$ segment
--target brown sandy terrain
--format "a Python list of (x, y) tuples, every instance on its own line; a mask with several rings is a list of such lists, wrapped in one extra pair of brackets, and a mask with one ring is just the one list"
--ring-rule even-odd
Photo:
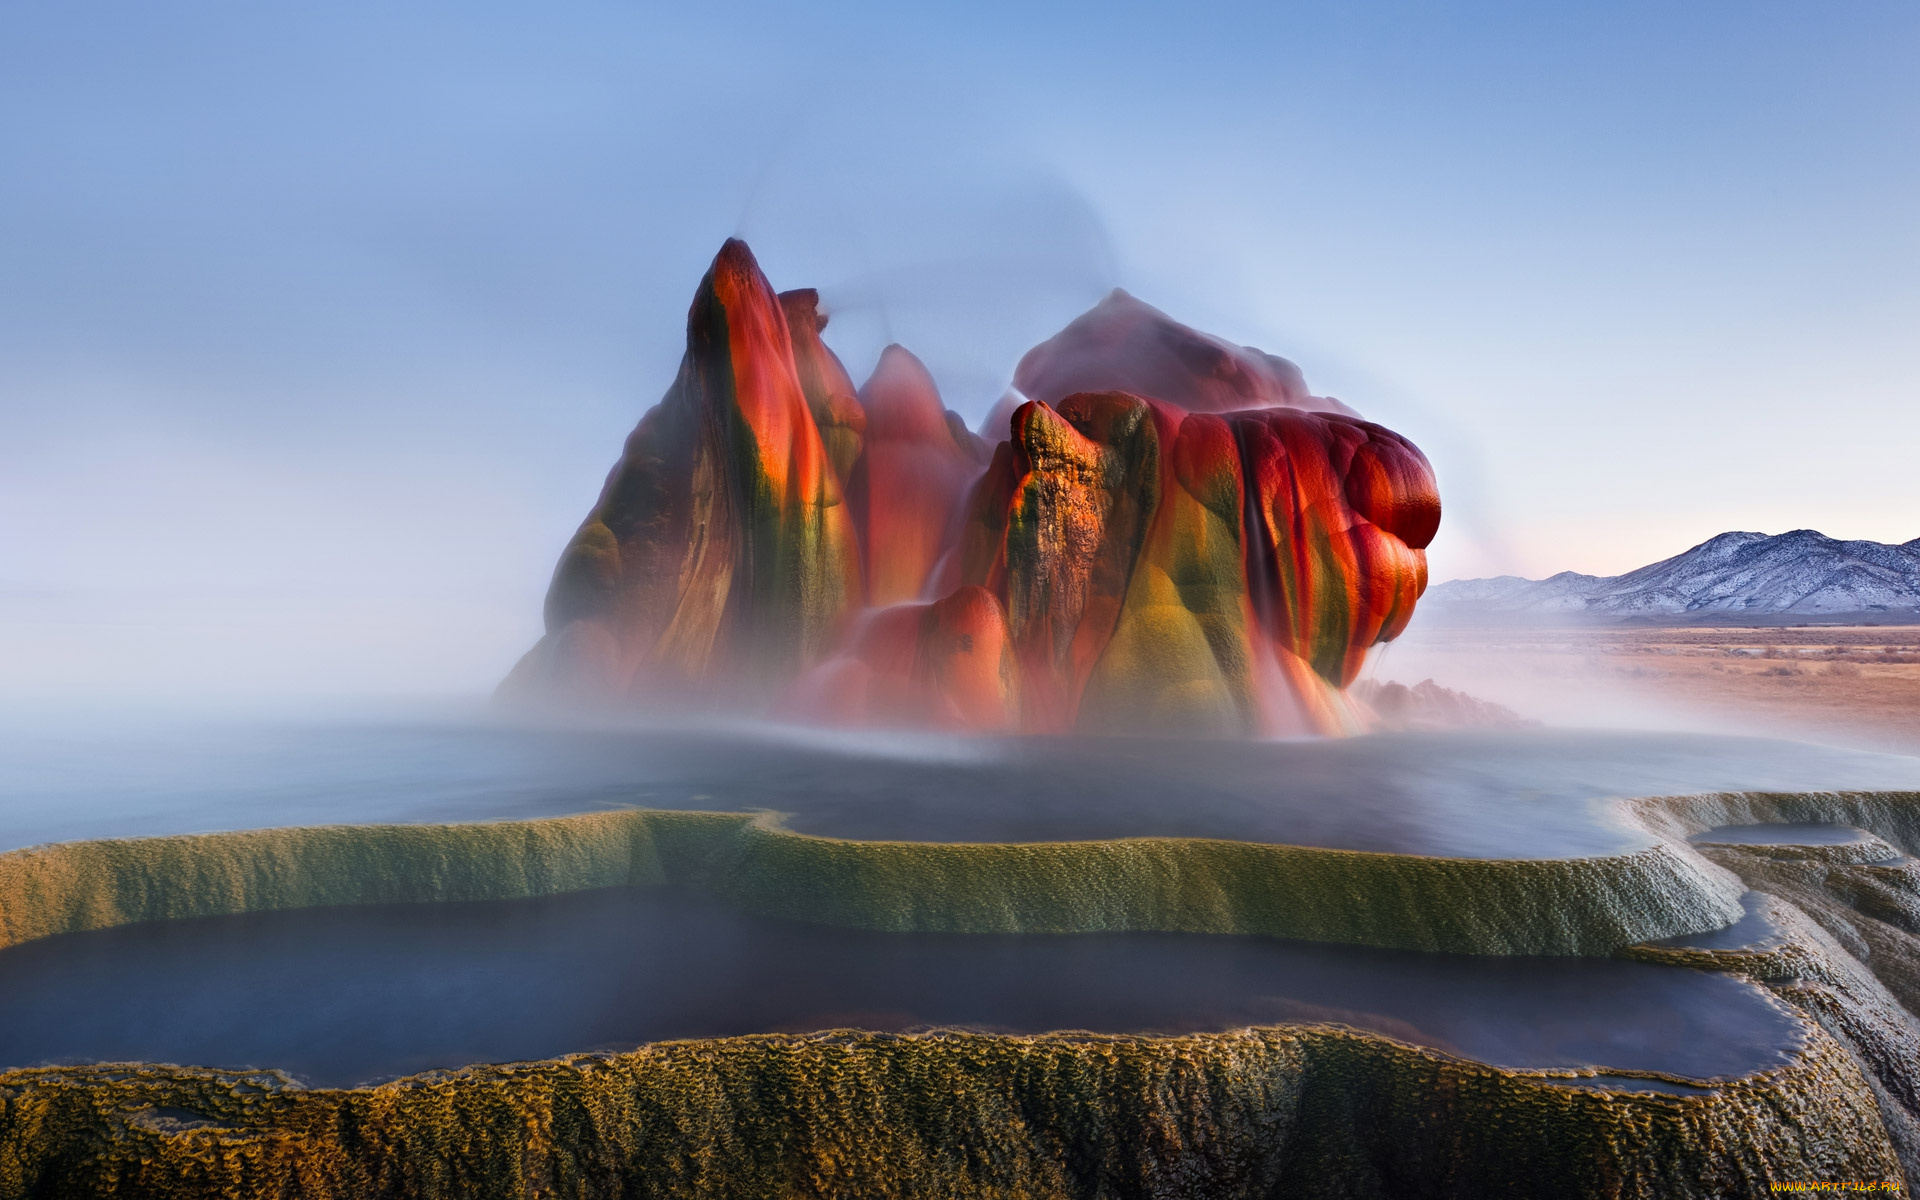
[(1524, 715), (1562, 721), (1576, 716), (1582, 697), (1597, 705), (1643, 703), (1650, 714), (1700, 721), (1760, 733), (1793, 733), (1872, 748), (1920, 751), (1920, 626), (1684, 627), (1607, 626), (1559, 627), (1537, 626), (1427, 628), (1411, 638), (1408, 653), (1383, 660), (1381, 677), (1403, 678), (1412, 670), (1512, 706)]

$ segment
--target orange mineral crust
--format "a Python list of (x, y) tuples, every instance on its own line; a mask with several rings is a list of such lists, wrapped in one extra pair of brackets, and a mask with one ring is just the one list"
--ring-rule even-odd
[(1018, 728), (1017, 670), (1003, 606), (993, 594), (978, 586), (962, 586), (938, 602), (899, 604), (867, 612), (856, 625), (843, 652), (802, 678), (781, 707), (785, 715), (845, 726), (894, 726), (986, 732)]
[(594, 507), (561, 557), (546, 600), (546, 633), (502, 685), (510, 693), (585, 703), (730, 692), (735, 686), (780, 682), (821, 654), (860, 595), (858, 550), (852, 521), (795, 363), (789, 317), (743, 241), (728, 240), (702, 281), (689, 312), (686, 352), (674, 384), (631, 434)]
[(780, 293), (779, 300), (787, 318), (797, 375), (828, 457), (843, 491), (862, 450), (868, 420), (851, 379), (840, 359), (820, 338), (828, 319), (819, 312), (817, 290), (809, 288)]
[(742, 242), (729, 241), (701, 286), (689, 315), (688, 348), (676, 383), (634, 431), (599, 500), (557, 566), (547, 602), (547, 633), (502, 686), (509, 694), (601, 704), (664, 696), (679, 705), (699, 696), (828, 723), (957, 729), (1272, 735), (1355, 731), (1361, 717), (1344, 695), (1370, 648), (1400, 634), (1426, 584), (1425, 552), (1441, 513), (1432, 467), (1408, 440), (1309, 393), (1292, 363), (1191, 330), (1119, 291), (1022, 359), (992, 453), (943, 404), (930, 372), (905, 348), (890, 345), (860, 391), (820, 335), (827, 322), (811, 289), (774, 294)]
[(1415, 447), (1381, 427), (1343, 415), (1271, 410), (1225, 414), (1191, 413), (1121, 392), (1071, 395), (1057, 409), (1031, 401), (1012, 414), (1012, 436), (975, 489), (959, 556), (963, 581), (1004, 595), (1020, 679), (1021, 725), (1032, 731), (1343, 732), (1358, 720), (1341, 691), (1354, 679), (1367, 649), (1400, 633), (1426, 581), (1424, 551), (1438, 524), (1438, 498), (1430, 467)]

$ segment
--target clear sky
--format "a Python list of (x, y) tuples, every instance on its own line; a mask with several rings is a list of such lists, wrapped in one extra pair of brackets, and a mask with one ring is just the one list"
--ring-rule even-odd
[(485, 687), (535, 635), (546, 575), (632, 425), (672, 379), (690, 292), (722, 238), (747, 236), (778, 287), (819, 285), (836, 315), (829, 334), (858, 376), (890, 337), (925, 356), (957, 409), (983, 414), (1022, 351), (1116, 284), (1194, 324), (1296, 359), (1313, 386), (1414, 437), (1436, 462), (1449, 515), (1433, 554), (1436, 576), (1626, 570), (1733, 527), (1903, 541), (1920, 534), (1920, 6), (1902, 3), (921, 4), (11, 3), (0, 7), (0, 690), (454, 690)]

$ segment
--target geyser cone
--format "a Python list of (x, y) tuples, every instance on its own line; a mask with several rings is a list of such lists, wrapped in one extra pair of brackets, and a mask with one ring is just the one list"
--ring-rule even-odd
[(506, 682), (511, 691), (579, 698), (670, 694), (787, 676), (817, 655), (858, 592), (858, 555), (852, 523), (797, 371), (787, 314), (743, 241), (729, 240), (703, 279), (689, 311), (687, 349), (674, 385), (634, 430), (599, 499), (557, 565), (546, 603), (547, 634)]
[(864, 451), (854, 472), (849, 498), (862, 536), (868, 603), (879, 606), (919, 598), (955, 534), (955, 518), (967, 488), (981, 469), (984, 448), (959, 419), (944, 408), (935, 381), (920, 360), (898, 344), (885, 348), (872, 374), (859, 392), (867, 423)]

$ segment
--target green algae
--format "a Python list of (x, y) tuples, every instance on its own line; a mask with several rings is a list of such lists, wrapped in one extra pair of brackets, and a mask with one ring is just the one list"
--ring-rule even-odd
[(546, 820), (456, 825), (339, 826), (62, 843), (0, 854), (0, 946), (40, 937), (151, 920), (334, 905), (518, 898), (612, 886), (674, 883), (668, 865), (694, 861), (738, 827), (739, 818), (701, 814), (615, 812)]
[[(1920, 846), (1920, 794), (1838, 793), (1728, 793), (1625, 801), (1621, 816), (1644, 829), (1652, 845), (1617, 855), (1562, 859), (1466, 859), (1188, 838), (1022, 843), (928, 843), (827, 839), (785, 831), (772, 815), (627, 810), (525, 821), (443, 825), (338, 826), (64, 843), (0, 853), (0, 947), (50, 935), (150, 920), (344, 904), (510, 899), (614, 886), (691, 886), (761, 914), (880, 930), (1003, 933), (1137, 930), (1253, 934), (1394, 948), (1493, 954), (1605, 954), (1629, 945), (1725, 926), (1739, 917), (1740, 879), (1682, 839), (1714, 825), (1783, 821), (1840, 821), (1869, 829), (1902, 850)], [(1858, 901), (1920, 914), (1901, 879), (1867, 863), (1851, 877)]]
[(1737, 918), (1739, 887), (1696, 867), (1696, 859), (1665, 845), (1605, 858), (1542, 860), (1453, 859), (1214, 840), (1158, 838), (1066, 843), (960, 844), (849, 841), (795, 836), (761, 825), (743, 829), (739, 863), (714, 890), (754, 911), (866, 928), (960, 932), (1072, 932), (1150, 930), (1264, 935), (1405, 949), (1511, 954), (1593, 954), (1649, 938), (1639, 929), (1711, 929)]
[(1091, 842), (980, 844), (849, 841), (794, 834), (768, 816), (628, 810), (539, 820), (455, 825), (343, 826), (65, 843), (0, 854), (0, 944), (148, 920), (344, 904), (509, 899), (611, 886), (674, 884), (698, 889), (764, 915), (891, 931), (1016, 932), (1164, 931), (1253, 934), (1407, 949), (1505, 954), (1596, 954), (1631, 944), (1725, 925), (1738, 918), (1740, 884), (1682, 845), (1663, 843), (1618, 856), (1535, 860), (1456, 859), (1198, 839), (1154, 838)]
[(356, 1090), (304, 1090), (272, 1075), (161, 1067), (44, 1068), (0, 1073), (0, 1194), (15, 1196), (313, 1197), (884, 1196), (1699, 1196), (1760, 1193), (1772, 1179), (1897, 1178), (1898, 1166), (1851, 1058), (1815, 1028), (1794, 1063), (1686, 1096), (1565, 1086), (1571, 1079), (1502, 1071), (1335, 1026), (1290, 1026), (1181, 1037), (889, 1035), (845, 1031), (656, 1044), (637, 1051), (435, 1073)]

